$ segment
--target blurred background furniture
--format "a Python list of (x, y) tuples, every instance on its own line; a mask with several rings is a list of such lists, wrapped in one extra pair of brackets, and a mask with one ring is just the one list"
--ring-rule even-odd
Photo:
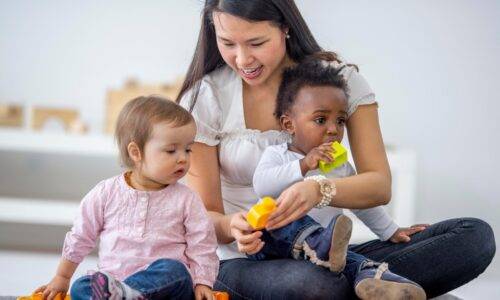
[[(0, 182), (0, 236), (0, 249), (20, 249), (44, 251), (59, 251), (65, 232), (69, 229), (81, 198), (101, 180), (115, 175), (121, 172), (116, 148), (112, 137), (107, 135), (70, 135), (62, 133), (34, 132), (2, 129), (0, 133)], [(416, 174), (416, 156), (413, 151), (405, 149), (389, 148), (388, 155), (393, 176), (393, 198), (387, 208), (400, 226), (413, 224), (414, 214)], [(353, 216), (354, 221), (353, 243), (376, 237)]]
[(113, 134), (116, 122), (120, 111), (127, 102), (135, 98), (140, 96), (157, 95), (162, 96), (170, 100), (175, 100), (176, 97), (180, 89), (182, 83), (182, 79), (178, 78), (174, 83), (170, 84), (153, 85), (151, 84), (141, 84), (135, 79), (130, 79), (125, 82), (123, 88), (117, 89), (109, 89), (107, 93), (106, 102), (106, 109), (105, 132), (109, 134)]

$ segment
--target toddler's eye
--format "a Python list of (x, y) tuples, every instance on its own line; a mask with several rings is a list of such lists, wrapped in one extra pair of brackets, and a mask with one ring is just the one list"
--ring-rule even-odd
[(174, 154), (175, 152), (175, 150), (172, 150), (168, 149), (170, 150), (165, 150), (166, 153), (170, 154)]
[(345, 125), (346, 121), (344, 118), (340, 118), (337, 120), (337, 124), (343, 126)]
[(192, 149), (186, 149), (186, 153), (191, 153), (192, 151)]
[(318, 117), (320, 118), (316, 118), (314, 121), (318, 124), (322, 125), (325, 124), (326, 120), (324, 117)]

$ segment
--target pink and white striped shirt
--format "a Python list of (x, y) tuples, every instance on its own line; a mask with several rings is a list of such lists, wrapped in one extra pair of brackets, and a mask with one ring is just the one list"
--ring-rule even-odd
[(116, 279), (123, 280), (134, 273), (145, 269), (153, 262), (162, 258), (175, 259), (185, 264), (191, 274), (194, 285), (203, 284), (212, 287), (217, 275), (219, 263), (216, 253), (217, 243), (213, 225), (198, 195), (186, 186), (180, 183), (172, 184), (159, 191), (143, 191), (135, 190), (126, 183), (124, 174), (102, 181), (83, 198), (79, 211), (71, 231), (67, 233), (62, 252), (63, 257), (75, 263), (80, 263), (95, 247), (97, 239), (100, 238), (98, 269), (112, 274)]

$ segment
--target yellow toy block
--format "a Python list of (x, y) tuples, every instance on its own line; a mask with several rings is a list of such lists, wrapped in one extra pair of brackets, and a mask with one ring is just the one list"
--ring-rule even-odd
[(323, 161), (319, 161), (319, 169), (324, 173), (328, 173), (332, 170), (344, 164), (348, 160), (348, 156), (347, 151), (341, 144), (337, 142), (333, 142), (332, 145), (332, 149), (334, 149), (333, 154), (332, 152), (334, 160), (333, 163), (327, 163)]
[[(17, 298), (17, 300), (43, 300), (43, 298), (42, 293), (34, 293), (34, 294), (27, 296), (22, 296)], [(71, 300), (70, 296), (68, 293), (64, 298), (64, 299), (62, 298), (61, 293), (57, 293), (54, 299), (54, 300)]]
[(261, 201), (252, 207), (249, 211), (247, 215), (247, 222), (256, 230), (260, 230), (265, 228), (268, 219), (270, 214), (276, 209), (276, 204), (275, 200), (271, 197), (264, 197)]

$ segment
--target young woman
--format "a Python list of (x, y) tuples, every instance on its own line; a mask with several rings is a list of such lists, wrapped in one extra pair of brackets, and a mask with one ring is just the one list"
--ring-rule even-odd
[[(197, 47), (185, 81), (177, 100), (193, 112), (198, 129), (192, 156), (192, 165), (187, 181), (200, 195), (215, 225), (219, 245), (220, 271), (215, 288), (229, 291), (233, 299), (316, 299), (352, 297), (351, 289), (345, 277), (303, 261), (287, 259), (256, 261), (247, 260), (245, 254), (257, 253), (263, 246), (261, 231), (252, 232), (243, 215), (258, 199), (252, 185), (252, 178), (261, 154), (267, 146), (285, 143), (291, 138), (281, 128), (273, 114), (283, 69), (303, 60), (307, 56), (322, 51), (309, 30), (293, 1), (289, 0), (208, 0), (205, 4)], [(367, 208), (389, 203), (391, 195), (391, 177), (378, 120), (377, 103), (373, 92), (364, 78), (354, 66), (345, 66), (342, 73), (349, 89), (346, 129), (358, 175), (328, 180), (318, 183), (310, 180), (294, 184), (282, 193), (279, 199), (280, 205), (268, 224), (268, 229), (277, 229), (305, 215), (326, 197), (332, 199), (329, 205), (341, 208)], [(493, 232), (487, 223), (471, 217), (444, 221), (433, 225), (398, 229), (398, 234), (407, 242), (397, 243), (375, 240), (359, 245), (352, 245), (349, 249), (376, 261), (388, 262), (391, 270), (421, 284), (429, 297), (437, 296), (462, 285), (478, 276), (490, 263), (495, 251)], [(323, 195), (324, 190), (336, 190), (335, 194)]]

